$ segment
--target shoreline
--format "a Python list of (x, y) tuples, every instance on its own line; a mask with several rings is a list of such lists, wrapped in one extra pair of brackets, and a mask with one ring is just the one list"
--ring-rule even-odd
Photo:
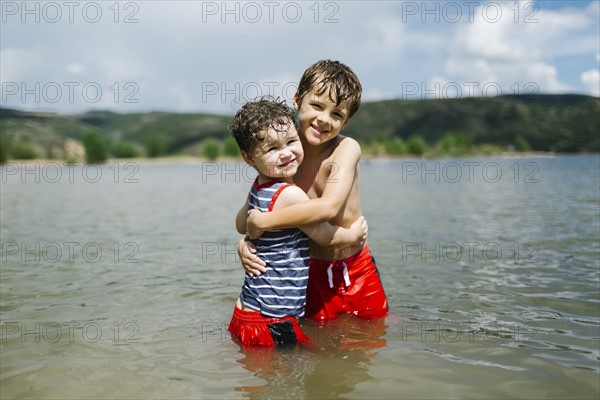
[[(426, 156), (407, 155), (401, 156), (362, 156), (360, 161), (375, 162), (399, 160), (421, 160), (426, 161), (476, 158), (503, 159), (528, 158), (551, 158), (559, 156), (582, 155), (600, 155), (600, 153), (566, 153), (544, 152), (502, 152), (502, 153), (490, 155), (480, 154), (467, 154), (459, 156), (442, 155), (430, 157)], [(173, 156), (153, 158), (139, 157), (141, 158), (109, 158), (103, 162), (90, 164), (100, 164), (113, 165), (117, 163), (133, 163), (147, 166), (158, 165), (200, 165), (204, 163), (227, 162), (243, 162), (242, 158), (232, 157), (219, 157), (216, 159), (209, 159), (205, 157), (191, 156), (182, 155), (184, 156)], [(64, 165), (84, 165), (89, 164), (84, 161), (79, 161), (72, 163), (62, 159), (9, 159), (0, 165), (0, 167), (8, 165), (20, 164), (25, 166), (38, 164), (49, 165), (53, 164)]]

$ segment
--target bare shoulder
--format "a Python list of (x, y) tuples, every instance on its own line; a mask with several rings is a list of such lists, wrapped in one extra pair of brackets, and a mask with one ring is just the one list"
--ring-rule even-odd
[(295, 204), (309, 200), (309, 198), (305, 192), (299, 187), (295, 185), (291, 185), (284, 188), (281, 192), (276, 200), (274, 205), (273, 210), (279, 209)]
[(361, 155), (361, 148), (359, 143), (354, 139), (349, 137), (341, 136), (337, 137), (338, 142), (332, 154), (332, 155), (336, 160), (342, 159), (356, 162), (360, 159)]

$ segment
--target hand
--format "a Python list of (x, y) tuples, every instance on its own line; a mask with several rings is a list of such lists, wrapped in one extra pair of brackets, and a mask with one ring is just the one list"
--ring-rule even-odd
[(357, 241), (357, 245), (362, 246), (366, 241), (368, 234), (368, 225), (366, 219), (362, 215), (348, 228), (352, 234), (356, 235)]
[(244, 236), (237, 244), (237, 250), (241, 260), (242, 265), (246, 273), (250, 274), (254, 276), (259, 276), (266, 271), (266, 263), (257, 256), (256, 255), (256, 246), (248, 239)]
[(264, 230), (259, 230), (256, 225), (257, 219), (261, 215), (260, 211), (256, 209), (248, 210), (248, 217), (246, 223), (246, 232), (247, 236), (251, 239), (255, 239), (261, 236), (264, 232)]

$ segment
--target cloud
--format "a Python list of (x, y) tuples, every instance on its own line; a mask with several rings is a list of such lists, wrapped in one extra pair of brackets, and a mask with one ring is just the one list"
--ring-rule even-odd
[[(481, 87), (492, 84), (497, 84), (505, 94), (518, 92), (522, 94), (526, 85), (529, 89), (525, 92), (535, 91), (556, 93), (570, 90), (570, 86), (560, 80), (557, 68), (553, 63), (554, 57), (568, 53), (561, 49), (570, 47), (556, 44), (572, 37), (572, 32), (577, 32), (590, 24), (588, 16), (581, 10), (560, 12), (554, 11), (542, 11), (528, 15), (528, 23), (517, 19), (515, 12), (516, 3), (494, 3), (503, 10), (494, 14), (486, 13), (484, 9), (475, 12), (474, 22), (459, 26), (450, 45), (450, 54), (445, 63), (445, 70), (449, 80), (477, 82)], [(525, 8), (527, 3), (521, 2), (520, 7)]]
[[(115, 24), (115, 6), (100, 1), (103, 19), (95, 24), (81, 19), (81, 6), (74, 15), (75, 23), (69, 23), (67, 9), (63, 9), (63, 22), (22, 23), (20, 15), (12, 16), (2, 27), (0, 61), (2, 81), (31, 82), (78, 82), (74, 100), (38, 105), (62, 112), (84, 111), (89, 109), (106, 108), (120, 112), (152, 110), (195, 111), (233, 114), (242, 102), (256, 95), (269, 94), (289, 98), (293, 95), (291, 85), (299, 80), (304, 69), (320, 58), (337, 59), (349, 65), (361, 79), (365, 100), (402, 97), (407, 83), (423, 86), (426, 91), (452, 96), (457, 83), (465, 90), (475, 81), (480, 91), (487, 83), (499, 85), (505, 93), (522, 92), (526, 85), (530, 92), (588, 92), (591, 79), (589, 57), (598, 55), (598, 1), (555, 10), (531, 9), (535, 2), (482, 2), (467, 16), (465, 7), (460, 21), (446, 21), (438, 15), (407, 15), (408, 6), (431, 9), (436, 3), (444, 18), (445, 3), (372, 1), (334, 2), (178, 2), (154, 1), (119, 3), (119, 22)], [(87, 101), (81, 92), (87, 83), (99, 84), (104, 96), (97, 102)], [(22, 106), (19, 95), (0, 106)], [(500, 3), (502, 18), (495, 22), (492, 11)], [(137, 103), (123, 103), (126, 95), (136, 96)], [(136, 18), (136, 23), (123, 23), (127, 16)], [(515, 11), (519, 8), (519, 21), (515, 22)], [(523, 23), (525, 17), (538, 22)], [(206, 92), (216, 86), (219, 93)], [(586, 71), (585, 82), (580, 71)]]
[(480, 87), (492, 84), (500, 85), (504, 93), (529, 93), (533, 92), (554, 93), (573, 91), (573, 86), (562, 79), (557, 62), (558, 58), (586, 54), (597, 51), (598, 39), (589, 33), (597, 30), (597, 5), (590, 5), (586, 9), (568, 8), (561, 10), (541, 10), (531, 6), (535, 3), (525, 1), (500, 3), (495, 2), (493, 13), (484, 3), (475, 10), (473, 22), (459, 26), (449, 44), (449, 55), (444, 63), (446, 80), (461, 82), (477, 82)]
[(66, 67), (66, 71), (70, 74), (76, 75), (80, 75), (85, 72), (85, 65), (84, 65), (80, 63), (68, 63)]
[(582, 83), (589, 89), (589, 94), (593, 96), (600, 97), (600, 69), (593, 69), (582, 72), (580, 76)]

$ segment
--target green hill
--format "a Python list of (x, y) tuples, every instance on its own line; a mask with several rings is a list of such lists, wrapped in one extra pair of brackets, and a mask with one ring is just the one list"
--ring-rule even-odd
[(7, 109), (0, 109), (0, 139), (10, 154), (13, 143), (26, 143), (32, 146), (41, 157), (48, 157), (60, 152), (66, 139), (81, 141), (84, 132), (92, 130), (100, 132), (108, 143), (127, 142), (141, 149), (145, 148), (149, 140), (158, 138), (164, 146), (166, 154), (176, 154), (181, 152), (188, 146), (203, 142), (207, 138), (215, 138), (222, 139), (227, 136), (227, 127), (231, 117), (206, 114), (184, 114), (160, 112), (121, 114), (104, 111), (95, 111), (77, 115), (62, 115), (47, 113), (33, 113)]
[[(396, 100), (364, 102), (345, 131), (346, 135), (356, 138), (366, 145), (376, 142), (405, 141), (414, 136), (422, 137), (431, 147), (449, 134), (456, 135), (474, 145), (490, 144), (504, 148), (514, 146), (516, 140), (523, 141), (530, 150), (564, 152), (600, 152), (600, 99), (581, 95), (528, 95), (524, 96), (504, 96), (493, 98), (475, 98), (432, 100)], [(207, 114), (154, 112), (125, 114), (103, 111), (95, 111), (77, 115), (66, 115), (30, 112), (0, 108), (0, 143), (2, 152), (7, 158), (61, 157), (65, 142), (69, 139), (81, 142), (84, 132), (98, 130), (109, 144), (125, 143), (138, 149), (141, 154), (147, 154), (148, 142), (158, 141), (166, 154), (194, 153), (206, 138), (222, 141), (228, 136), (227, 127), (232, 117)]]
[(407, 139), (411, 136), (418, 135), (424, 138), (429, 144), (433, 144), (449, 133), (460, 133), (471, 139), (474, 144), (488, 143), (505, 147), (514, 144), (515, 138), (520, 136), (528, 142), (532, 150), (563, 152), (600, 152), (600, 99), (582, 95), (529, 95), (527, 96), (504, 96), (493, 98), (476, 98), (433, 100), (394, 100), (364, 103), (346, 130), (347, 135), (369, 142), (369, 137), (379, 136), (389, 139), (396, 137)]

